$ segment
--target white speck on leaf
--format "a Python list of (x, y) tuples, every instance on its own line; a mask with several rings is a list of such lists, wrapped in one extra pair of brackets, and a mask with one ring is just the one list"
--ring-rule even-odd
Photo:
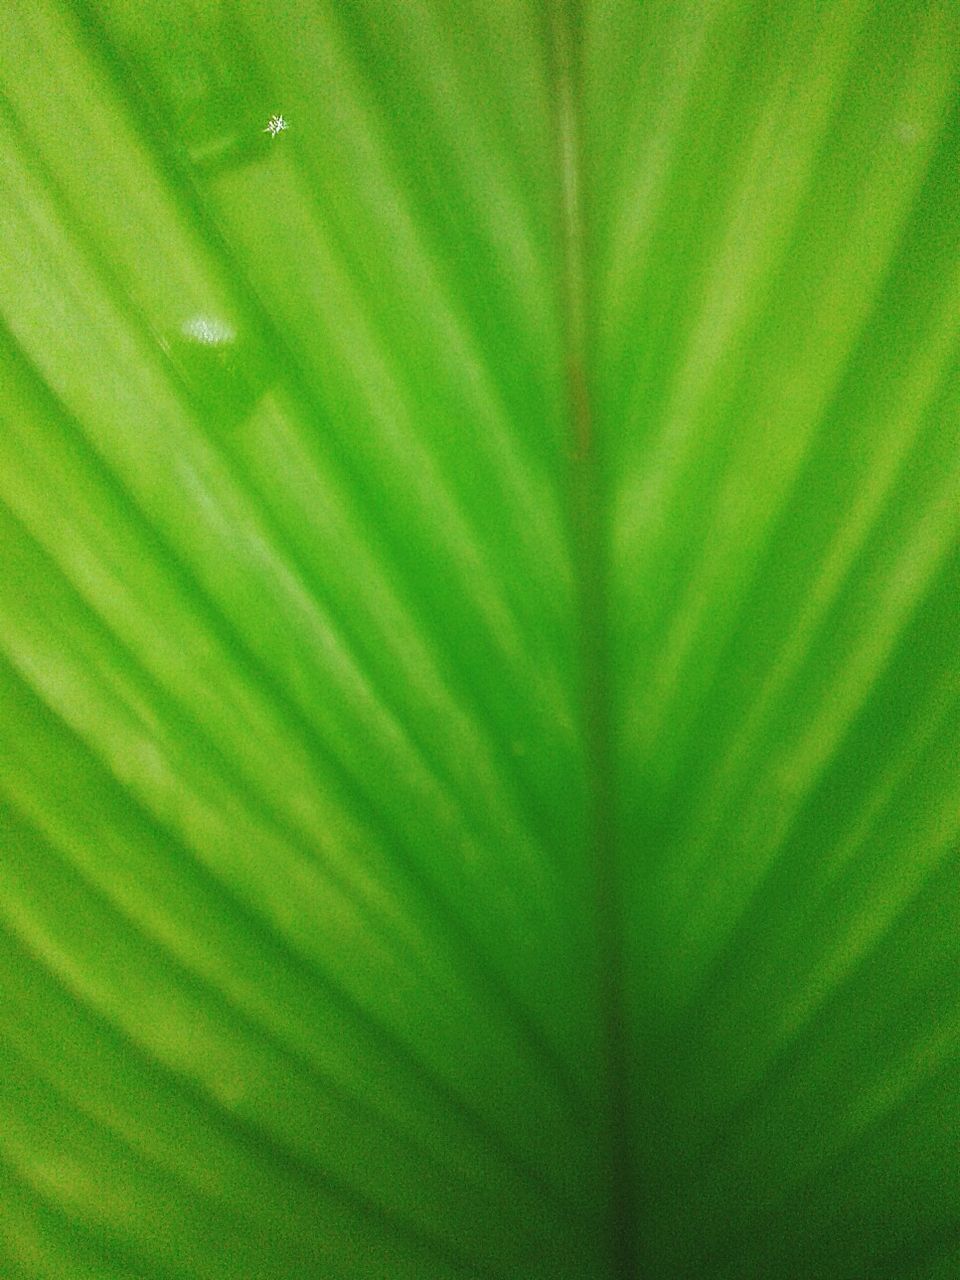
[(204, 346), (223, 347), (231, 343), (236, 335), (232, 326), (226, 321), (214, 315), (197, 314), (184, 321), (181, 327), (181, 331), (185, 337)]
[(288, 122), (282, 114), (273, 114), (270, 118), (265, 129), (263, 131), (269, 133), (271, 137), (275, 137), (281, 132), (288, 128)]

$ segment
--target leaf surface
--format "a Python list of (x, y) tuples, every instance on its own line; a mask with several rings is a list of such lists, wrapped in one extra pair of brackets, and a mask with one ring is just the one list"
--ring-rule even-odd
[(0, 21), (0, 702), (6, 731), (0, 756), (0, 1269), (14, 1278), (446, 1277), (938, 1277), (953, 1273), (957, 1240), (960, 738), (958, 13), (947, 1), (811, 4), (413, 0), (403, 4), (36, 0)]

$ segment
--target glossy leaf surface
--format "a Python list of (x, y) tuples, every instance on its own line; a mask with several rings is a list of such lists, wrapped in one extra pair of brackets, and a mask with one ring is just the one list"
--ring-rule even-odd
[(221, 0), (30, 0), (0, 17), (0, 840), (0, 1273), (61, 1280), (659, 1277), (932, 1280), (954, 1275), (960, 1241), (960, 932), (957, 853), (960, 822), (960, 253), (960, 14), (947, 0), (810, 3), (517, 0)]

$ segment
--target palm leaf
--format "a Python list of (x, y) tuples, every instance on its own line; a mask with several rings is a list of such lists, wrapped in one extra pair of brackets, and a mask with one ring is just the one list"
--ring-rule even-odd
[(287, 8), (248, 0), (33, 0), (0, 21), (0, 450), (0, 692), (6, 729), (0, 765), (0, 1269), (10, 1277), (99, 1278), (699, 1276), (941, 1280), (960, 1260), (958, 827), (960, 507), (957, 10), (945, 0), (779, 4), (610, 0), (304, 0)]

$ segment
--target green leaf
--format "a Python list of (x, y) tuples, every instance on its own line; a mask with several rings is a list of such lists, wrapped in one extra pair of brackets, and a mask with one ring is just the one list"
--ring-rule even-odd
[(960, 14), (950, 0), (708, 0), (299, 0), (286, 7), (250, 0), (32, 0), (0, 21), (0, 993), (0, 1272), (14, 1280), (535, 1279), (944, 1280), (957, 1272), (960, 1222), (960, 862), (960, 256)]

